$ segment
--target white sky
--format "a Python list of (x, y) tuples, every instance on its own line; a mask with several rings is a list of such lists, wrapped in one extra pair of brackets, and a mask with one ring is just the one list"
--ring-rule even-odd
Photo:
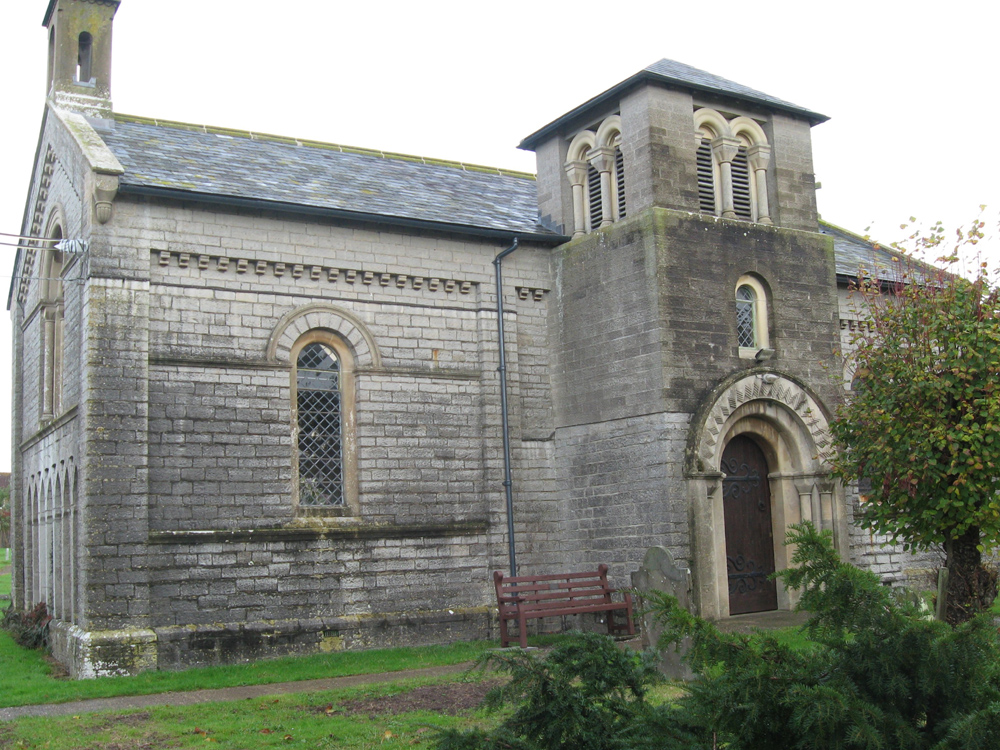
[[(994, 129), (1000, 119), (998, 30), (1000, 5), (993, 0), (924, 3), (850, 0), (839, 2), (733, 2), (508, 0), (502, 3), (297, 0), (286, 3), (258, 0), (123, 0), (115, 21), (112, 90), (117, 112), (272, 133), (524, 170), (534, 171), (533, 155), (514, 148), (522, 137), (662, 57), (675, 59), (832, 117), (812, 131), (822, 218), (888, 242), (899, 238), (898, 225), (912, 216), (956, 227), (975, 218), (979, 204), (1000, 205), (1000, 139)], [(48, 0), (0, 0), (0, 83), (5, 93), (0, 132), (0, 232), (19, 233), (45, 95), (46, 37), (41, 22)], [(0, 321), (0, 472), (10, 468), (10, 323)], [(0, 268), (6, 293), (15, 249), (7, 247)]]

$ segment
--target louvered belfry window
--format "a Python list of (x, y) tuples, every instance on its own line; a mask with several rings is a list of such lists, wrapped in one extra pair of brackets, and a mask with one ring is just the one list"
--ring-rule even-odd
[(323, 343), (311, 343), (302, 349), (298, 357), (296, 374), (299, 505), (309, 507), (343, 505), (345, 501), (341, 382), (340, 362), (333, 349)]
[(741, 145), (732, 162), (732, 178), (734, 210), (738, 218), (753, 221), (751, 196), (750, 173), (748, 162), (747, 148)]
[(589, 213), (591, 230), (595, 230), (600, 227), (603, 217), (600, 173), (594, 166), (590, 165), (587, 171)]
[(623, 157), (622, 152), (620, 147), (615, 147), (615, 175), (617, 190), (617, 197), (618, 219), (626, 218), (625, 180)]
[(755, 318), (756, 296), (753, 290), (748, 286), (740, 286), (736, 294), (737, 324), (737, 330), (738, 346), (747, 348), (756, 346), (756, 323)]
[(700, 212), (711, 214), (716, 214), (715, 197), (715, 185), (711, 144), (708, 139), (702, 139), (697, 150), (697, 172)]

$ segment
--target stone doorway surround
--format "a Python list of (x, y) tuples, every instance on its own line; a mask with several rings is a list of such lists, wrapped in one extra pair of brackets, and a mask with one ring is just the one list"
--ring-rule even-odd
[[(722, 453), (729, 441), (738, 435), (751, 435), (764, 452), (770, 471), (772, 521), (774, 528), (774, 558), (777, 571), (788, 567), (794, 550), (784, 545), (787, 527), (808, 519), (821, 529), (832, 530), (836, 549), (846, 559), (848, 544), (846, 505), (842, 486), (832, 478), (826, 458), (831, 448), (827, 411), (816, 395), (794, 377), (772, 370), (754, 370), (730, 377), (709, 394), (691, 422), (685, 458), (685, 477), (691, 516), (693, 605), (696, 613), (710, 620), (729, 618), (729, 603), (721, 465)], [(778, 610), (792, 610), (797, 600), (797, 594), (778, 585)]]

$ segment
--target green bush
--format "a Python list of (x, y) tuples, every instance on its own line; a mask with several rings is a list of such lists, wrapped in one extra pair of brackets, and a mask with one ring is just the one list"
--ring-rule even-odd
[[(672, 716), (650, 705), (646, 700), (648, 688), (663, 679), (655, 667), (656, 656), (651, 653), (641, 654), (618, 647), (610, 637), (594, 634), (578, 634), (553, 649), (546, 658), (537, 658), (531, 653), (515, 649), (488, 653), (479, 662), (482, 669), (491, 667), (510, 676), (510, 681), (490, 692), (485, 701), (487, 707), (495, 710), (504, 705), (515, 705), (513, 711), (493, 730), (442, 730), (437, 737), (437, 747), (441, 750), (624, 750), (631, 748), (689, 748), (692, 738), (682, 727), (672, 725)], [(679, 743), (668, 744), (674, 736)]]
[(23, 612), (16, 609), (12, 603), (4, 612), (0, 626), (11, 634), (17, 643), (23, 647), (31, 649), (48, 649), (49, 624), (52, 618), (47, 611), (46, 602), (39, 602), (30, 612)]

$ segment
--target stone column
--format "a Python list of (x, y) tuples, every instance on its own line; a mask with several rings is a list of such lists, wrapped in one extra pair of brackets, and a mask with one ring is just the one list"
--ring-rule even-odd
[(757, 221), (762, 224), (771, 225), (772, 221), (769, 215), (769, 209), (767, 189), (766, 169), (769, 162), (770, 146), (758, 144), (751, 147), (748, 151), (748, 161), (751, 168), (754, 172), (756, 188), (757, 208)]
[[(692, 601), (696, 614), (704, 618), (714, 620), (728, 615), (728, 581), (725, 554), (724, 531), (724, 512), (722, 498), (723, 472), (702, 472), (687, 475), (687, 481), (689, 500), (692, 511)], [(723, 543), (717, 543), (720, 537)]]
[(574, 224), (573, 233), (574, 238), (582, 236), (586, 233), (586, 195), (585, 188), (588, 165), (586, 161), (578, 160), (569, 162), (565, 166), (566, 173), (572, 186), (573, 200), (573, 220)]
[(612, 186), (615, 160), (613, 148), (605, 146), (593, 149), (587, 154), (590, 164), (600, 173), (602, 218), (600, 227), (605, 227), (613, 224)]
[(801, 522), (811, 522), (819, 529), (818, 515), (814, 510), (812, 499), (813, 499), (813, 486), (811, 482), (808, 483), (800, 481), (795, 484), (799, 497), (800, 515)]
[(737, 154), (741, 142), (737, 139), (723, 136), (716, 139), (711, 143), (713, 155), (720, 167), (721, 194), (722, 200), (722, 218), (737, 219), (734, 206), (732, 180), (732, 161)]

